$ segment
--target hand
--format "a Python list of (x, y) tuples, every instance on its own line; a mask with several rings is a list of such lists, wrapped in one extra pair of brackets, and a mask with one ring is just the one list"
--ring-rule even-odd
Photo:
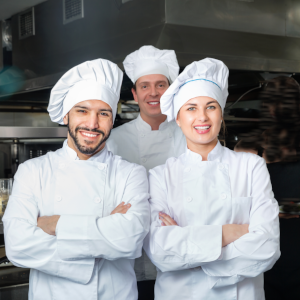
[(162, 222), (161, 225), (164, 226), (178, 226), (178, 225), (175, 220), (174, 220), (168, 215), (162, 212), (159, 213), (159, 218)]
[(131, 204), (129, 203), (125, 205), (125, 202), (121, 202), (111, 213), (110, 215), (116, 214), (117, 213), (126, 214), (128, 210), (131, 206)]
[(299, 218), (299, 215), (293, 214), (283, 213), (279, 213), (279, 218), (286, 219)]
[(223, 247), (233, 242), (238, 239), (242, 236), (248, 233), (249, 233), (249, 225), (247, 224), (240, 225), (234, 224), (227, 224), (222, 226), (222, 247)]
[(38, 218), (37, 221), (37, 226), (43, 230), (46, 233), (50, 235), (55, 235), (55, 234), (57, 223), (60, 217), (59, 215), (54, 215), (52, 216), (43, 216)]

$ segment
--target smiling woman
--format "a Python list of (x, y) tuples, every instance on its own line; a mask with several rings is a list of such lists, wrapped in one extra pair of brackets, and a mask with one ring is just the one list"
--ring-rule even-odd
[(186, 152), (177, 158), (169, 158), (164, 164), (149, 171), (151, 219), (151, 228), (144, 245), (145, 250), (152, 262), (159, 268), (155, 288), (155, 296), (159, 299), (171, 300), (196, 298), (217, 300), (221, 299), (264, 300), (263, 279), (263, 272), (271, 268), (280, 255), (279, 246), (278, 207), (274, 197), (265, 161), (260, 157), (246, 153), (236, 153), (221, 145), (217, 138), (223, 122), (222, 114), (228, 94), (228, 68), (220, 61), (208, 58), (201, 61), (192, 63), (182, 72), (161, 98), (162, 113), (167, 115), (169, 121), (176, 120), (186, 138), (187, 144)]
[(92, 155), (102, 150), (105, 145), (106, 140), (108, 139), (113, 125), (113, 115), (111, 107), (106, 103), (100, 100), (87, 100), (78, 103), (66, 114), (63, 120), (68, 127), (68, 143), (71, 148), (77, 152), (80, 159), (87, 159)]

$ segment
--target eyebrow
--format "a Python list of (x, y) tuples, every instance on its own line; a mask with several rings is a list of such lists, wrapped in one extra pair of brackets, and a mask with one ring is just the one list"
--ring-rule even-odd
[[(83, 106), (76, 105), (78, 106), (74, 106), (74, 108), (79, 108), (87, 110), (90, 110), (90, 108)], [(99, 109), (99, 111), (103, 111), (112, 112), (112, 110), (110, 109)]]
[[(211, 101), (210, 101), (207, 103), (205, 104), (208, 105), (214, 103), (219, 103), (215, 100)], [(184, 105), (197, 106), (197, 104), (195, 103), (187, 103)]]
[[(157, 84), (162, 83), (167, 83), (167, 81), (161, 80), (153, 83)], [(137, 85), (148, 84), (152, 82), (145, 81), (143, 82), (141, 82)]]

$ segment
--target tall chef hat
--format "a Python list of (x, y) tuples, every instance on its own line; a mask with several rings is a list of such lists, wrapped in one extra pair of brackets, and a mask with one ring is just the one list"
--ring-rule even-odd
[(160, 50), (152, 46), (144, 46), (139, 49), (128, 55), (125, 59), (123, 63), (125, 71), (128, 76), (134, 84), (141, 77), (145, 75), (156, 74), (160, 74), (166, 76), (171, 83), (175, 80), (179, 73), (179, 66), (177, 60), (176, 55), (174, 50)]
[(97, 60), (87, 61), (74, 67), (63, 75), (52, 89), (51, 92), (48, 110), (51, 120), (63, 125), (63, 117), (71, 110), (73, 106), (82, 101), (89, 100), (101, 100), (109, 105), (113, 112), (113, 122), (115, 118), (117, 110), (117, 105), (120, 95), (120, 91), (122, 83), (123, 73), (116, 64), (104, 59), (95, 59)]
[(169, 121), (175, 119), (181, 107), (188, 101), (193, 98), (200, 96), (206, 96), (215, 99), (220, 105), (223, 111), (225, 106), (228, 94), (228, 79), (229, 71), (226, 65), (222, 61), (211, 58), (205, 58), (205, 59), (192, 63), (185, 68), (184, 70), (162, 96), (160, 100), (160, 106), (163, 114), (167, 115)]

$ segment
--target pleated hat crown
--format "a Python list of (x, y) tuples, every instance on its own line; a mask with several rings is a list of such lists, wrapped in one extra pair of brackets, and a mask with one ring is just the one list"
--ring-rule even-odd
[(175, 80), (179, 73), (179, 66), (177, 60), (176, 55), (174, 50), (161, 50), (156, 48), (152, 46), (144, 46), (139, 49), (128, 55), (125, 59), (123, 63), (125, 71), (128, 76), (134, 84), (141, 77), (147, 75), (156, 74), (160, 74), (166, 76), (171, 83)]
[(117, 110), (117, 104), (119, 100), (121, 87), (122, 83), (123, 73), (117, 65), (105, 59), (95, 59), (97, 60), (87, 61), (74, 67), (63, 75), (52, 89), (51, 92), (48, 110), (51, 120), (60, 124), (64, 124), (63, 121), (64, 116), (71, 110), (73, 106), (82, 101), (89, 100), (100, 100), (108, 104), (112, 108), (114, 121)]

